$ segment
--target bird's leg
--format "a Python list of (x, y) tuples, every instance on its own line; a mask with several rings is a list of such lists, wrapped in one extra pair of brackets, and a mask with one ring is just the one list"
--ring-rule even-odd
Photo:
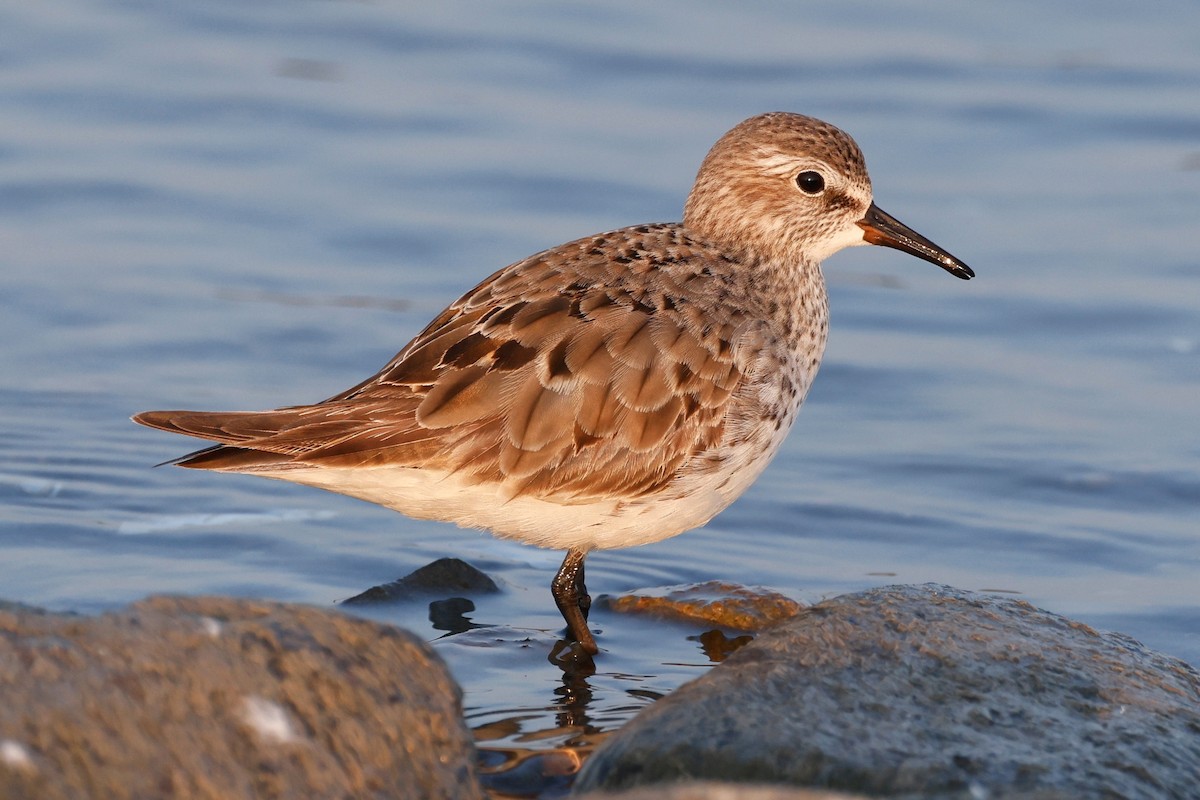
[(586, 623), (587, 610), (590, 606), (590, 598), (587, 594), (584, 582), (584, 560), (587, 552), (578, 550), (569, 550), (551, 585), (551, 590), (557, 606), (567, 624), (568, 636), (576, 640), (584, 652), (593, 655), (598, 652), (598, 648)]
[(575, 581), (575, 589), (578, 600), (578, 605), (585, 621), (588, 619), (591, 602), (591, 598), (587, 590), (585, 583), (585, 567), (584, 558), (581, 554), (578, 564)]

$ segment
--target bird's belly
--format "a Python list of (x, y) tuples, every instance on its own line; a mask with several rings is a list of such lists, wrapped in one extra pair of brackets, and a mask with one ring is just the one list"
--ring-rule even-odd
[[(510, 483), (482, 480), (468, 474), (423, 466), (295, 467), (275, 472), (255, 471), (257, 475), (313, 486), (385, 506), (414, 518), (452, 522), (462, 527), (486, 529), (498, 537), (549, 548), (589, 550), (621, 548), (657, 542), (705, 524), (742, 494), (764, 470), (787, 435), (812, 377), (785, 363), (786, 371), (794, 375), (793, 382), (780, 381), (778, 371), (769, 379), (745, 390), (755, 401), (737, 403), (726, 420), (725, 435), (719, 444), (690, 458), (664, 486), (645, 494), (580, 497), (526, 494)], [(598, 476), (598, 485), (612, 484)], [(799, 392), (784, 389), (799, 384)]]
[(640, 496), (577, 500), (517, 494), (502, 483), (473, 481), (463, 475), (436, 470), (398, 466), (339, 468), (294, 468), (277, 472), (255, 472), (260, 476), (308, 485), (382, 505), (414, 518), (452, 522), (463, 527), (486, 529), (498, 537), (549, 548), (590, 550), (619, 548), (658, 542), (704, 524), (731, 503), (752, 483), (772, 456), (775, 442), (760, 441), (751, 446), (724, 447), (656, 492)]

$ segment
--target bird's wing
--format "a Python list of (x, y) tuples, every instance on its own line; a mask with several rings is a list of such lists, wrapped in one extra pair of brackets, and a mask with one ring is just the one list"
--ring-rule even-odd
[(648, 494), (669, 482), (681, 465), (721, 442), (731, 405), (761, 345), (759, 323), (721, 303), (710, 262), (716, 255), (685, 238), (676, 226), (642, 226), (573, 242), (522, 261), (496, 273), (443, 312), (374, 377), (319, 404), (253, 413), (149, 412), (134, 418), (144, 424), (221, 442), (176, 463), (199, 468), (281, 472), (291, 467), (341, 467), (416, 466), (452, 472), (474, 481), (503, 483), (512, 492), (579, 502), (609, 493)]

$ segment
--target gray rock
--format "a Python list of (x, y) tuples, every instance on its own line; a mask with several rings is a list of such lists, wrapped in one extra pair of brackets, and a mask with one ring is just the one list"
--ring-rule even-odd
[(159, 598), (99, 617), (61, 616), (5, 607), (0, 614), (0, 797), (9, 798), (367, 798), (479, 798), (474, 748), (461, 716), (461, 694), (439, 658), (418, 638), (390, 626), (309, 607), (220, 598)]
[(610, 790), (690, 779), (713, 779), (841, 789), (894, 798), (1200, 798), (1200, 675), (1184, 662), (1147, 650), (1127, 637), (1102, 632), (1020, 602), (935, 586), (897, 586), (835, 598), (809, 608), (730, 656), (724, 663), (655, 704), (606, 741), (583, 766), (574, 791)]

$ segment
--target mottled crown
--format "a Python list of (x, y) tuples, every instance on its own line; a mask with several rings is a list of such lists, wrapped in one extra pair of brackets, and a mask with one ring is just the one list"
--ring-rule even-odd
[(706, 161), (730, 150), (740, 153), (743, 158), (748, 151), (764, 153), (777, 152), (806, 153), (850, 174), (858, 173), (866, 177), (865, 160), (859, 147), (850, 135), (835, 126), (816, 118), (787, 112), (769, 112), (747, 119), (726, 133), (711, 149)]
[[(824, 121), (788, 112), (771, 112), (747, 119), (722, 136), (705, 157), (685, 208), (684, 225), (711, 241), (735, 247), (759, 259), (816, 262), (848, 244), (861, 243), (861, 229), (856, 226), (871, 203), (871, 186), (861, 149), (848, 134)], [(795, 180), (800, 171), (819, 171), (826, 185), (819, 198), (806, 197), (797, 191)]]

